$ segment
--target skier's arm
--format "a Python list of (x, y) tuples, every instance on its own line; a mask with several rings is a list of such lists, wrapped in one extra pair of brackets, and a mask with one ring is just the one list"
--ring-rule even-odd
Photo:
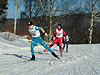
[(73, 43), (73, 41), (69, 36), (69, 40)]
[(53, 37), (54, 38), (56, 34), (56, 30), (55, 30), (52, 36), (51, 40), (53, 41)]
[(55, 30), (52, 36), (53, 38), (55, 36), (56, 32), (56, 30)]
[(44, 29), (42, 27), (41, 31), (44, 33), (45, 33)]
[(45, 33), (44, 29), (39, 27), (35, 27), (36, 30), (40, 30), (44, 33)]
[(64, 38), (65, 36), (65, 42), (67, 40), (65, 31), (63, 29)]

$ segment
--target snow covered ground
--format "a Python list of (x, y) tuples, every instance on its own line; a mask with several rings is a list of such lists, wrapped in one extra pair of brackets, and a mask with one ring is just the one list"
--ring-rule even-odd
[[(70, 44), (69, 47), (69, 51), (67, 54), (64, 50), (63, 55), (64, 56), (59, 58), (61, 58), (61, 60), (57, 59), (56, 58), (52, 56), (50, 52), (40, 53), (35, 53), (36, 59), (38, 61), (21, 62), (22, 61), (27, 60), (31, 58), (30, 45), (30, 43), (26, 42), (29, 40), (20, 38), (12, 42), (10, 42), (4, 39), (4, 34), (2, 33), (0, 33), (0, 75), (100, 75), (100, 44)], [(59, 48), (56, 45), (52, 47), (52, 49), (56, 54), (60, 56)], [(40, 45), (39, 45), (35, 47), (35, 52), (44, 50), (44, 48)]]

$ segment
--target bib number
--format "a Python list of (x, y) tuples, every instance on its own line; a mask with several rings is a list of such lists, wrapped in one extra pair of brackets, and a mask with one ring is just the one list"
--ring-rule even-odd
[(35, 32), (37, 31), (31, 31), (31, 34), (34, 36), (36, 36)]

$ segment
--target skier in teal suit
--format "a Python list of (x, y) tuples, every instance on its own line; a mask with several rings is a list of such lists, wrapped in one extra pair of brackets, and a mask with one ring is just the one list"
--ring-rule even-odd
[(31, 22), (29, 22), (28, 25), (29, 32), (31, 33), (32, 37), (31, 50), (32, 58), (29, 60), (35, 60), (34, 48), (37, 43), (39, 43), (50, 52), (51, 52), (51, 54), (55, 57), (59, 59), (59, 57), (48, 47), (42, 39), (40, 35), (39, 29), (40, 30), (44, 33), (46, 32), (43, 30), (44, 29), (33, 25), (33, 23)]

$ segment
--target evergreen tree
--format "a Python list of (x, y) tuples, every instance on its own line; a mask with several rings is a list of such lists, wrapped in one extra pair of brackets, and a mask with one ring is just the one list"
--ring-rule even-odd
[(8, 6), (8, 1), (6, 0), (0, 0), (0, 23), (4, 24), (7, 20), (7, 14), (6, 10), (8, 9), (7, 4)]

